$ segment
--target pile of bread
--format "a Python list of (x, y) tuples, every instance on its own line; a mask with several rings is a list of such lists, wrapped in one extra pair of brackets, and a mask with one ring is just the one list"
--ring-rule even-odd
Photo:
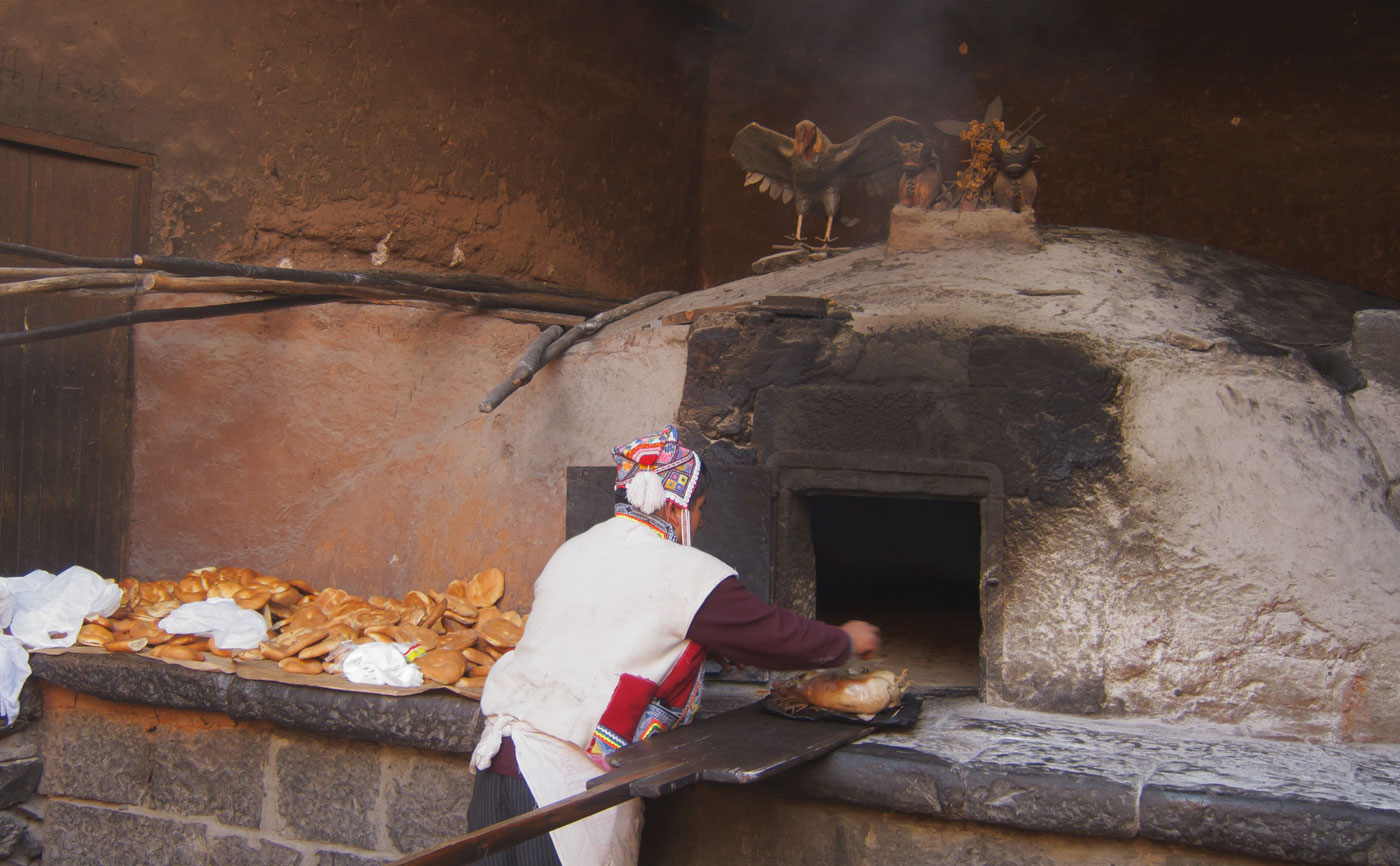
[[(206, 653), (246, 662), (267, 659), (291, 674), (339, 673), (339, 660), (356, 645), (374, 640), (408, 647), (405, 655), (422, 670), (424, 678), (471, 693), (479, 690), (491, 665), (520, 640), (526, 616), (496, 607), (505, 587), (502, 571), (490, 567), (468, 580), (452, 580), (445, 592), (412, 590), (400, 599), (375, 595), (365, 599), (336, 588), (317, 590), (303, 581), (279, 579), (247, 568), (211, 567), (192, 571), (179, 580), (139, 581), (131, 577), (120, 582), (122, 603), (110, 617), (89, 617), (80, 631), (76, 643), (115, 652), (138, 653), (172, 660), (203, 661)], [(157, 624), (184, 603), (217, 598), (230, 598), (244, 608), (262, 613), (268, 624), (268, 639), (257, 648), (231, 651), (212, 646), (208, 638), (165, 633)]]

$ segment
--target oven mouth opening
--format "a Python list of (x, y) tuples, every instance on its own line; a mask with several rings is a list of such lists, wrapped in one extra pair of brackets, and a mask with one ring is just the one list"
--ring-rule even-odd
[(907, 670), (916, 691), (953, 689), (975, 691), (979, 684), (979, 655), (982, 629), (980, 583), (982, 568), (982, 509), (977, 501), (902, 496), (803, 495), (809, 515), (814, 563), (816, 615), (822, 620), (836, 625), (851, 619), (867, 620), (881, 628), (882, 652), (868, 663), (854, 658), (849, 665)]

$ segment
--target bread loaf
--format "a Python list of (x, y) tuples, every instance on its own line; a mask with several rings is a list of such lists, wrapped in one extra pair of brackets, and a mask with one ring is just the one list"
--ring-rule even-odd
[(504, 586), (504, 574), (499, 568), (488, 568), (475, 575), (465, 588), (464, 597), (467, 602), (477, 608), (495, 604), (502, 597)]
[(152, 657), (164, 659), (194, 661), (204, 661), (204, 654), (187, 646), (173, 646), (168, 644), (155, 647), (149, 652)]
[(476, 648), (464, 648), (460, 651), (464, 658), (474, 665), (484, 665), (489, 666), (494, 663), (495, 659), (486, 653)]
[(207, 593), (207, 587), (204, 581), (200, 576), (193, 574), (188, 574), (178, 582), (175, 591), (175, 597), (179, 600), (187, 603), (205, 600)]
[(107, 628), (97, 624), (90, 623), (82, 626), (79, 631), (76, 639), (76, 643), (84, 646), (101, 647), (116, 640), (113, 632)]
[(118, 640), (110, 642), (104, 645), (104, 649), (110, 652), (135, 653), (140, 651), (146, 648), (147, 642), (146, 638), (136, 638), (127, 640)]
[(435, 649), (419, 657), (415, 662), (422, 672), (424, 677), (438, 683), (447, 684), (454, 683), (464, 675), (467, 666), (466, 661), (460, 652), (447, 649)]
[(289, 673), (302, 674), (321, 674), (323, 669), (320, 661), (308, 660), (292, 657), (288, 657), (278, 661), (278, 666), (283, 670)]
[(489, 620), (484, 624), (478, 626), (478, 632), (483, 639), (493, 646), (503, 648), (517, 645), (523, 633), (523, 628), (504, 616)]

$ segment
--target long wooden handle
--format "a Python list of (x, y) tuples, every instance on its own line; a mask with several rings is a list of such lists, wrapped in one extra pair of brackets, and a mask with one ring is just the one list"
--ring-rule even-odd
[(622, 803), (636, 796), (632, 790), (633, 784), (662, 775), (670, 775), (682, 768), (676, 763), (659, 767), (653, 765), (635, 772), (616, 771), (601, 777), (596, 785), (583, 792), (513, 818), (505, 820), (428, 849), (411, 854), (393, 862), (388, 866), (455, 866), (474, 862), (496, 852)]

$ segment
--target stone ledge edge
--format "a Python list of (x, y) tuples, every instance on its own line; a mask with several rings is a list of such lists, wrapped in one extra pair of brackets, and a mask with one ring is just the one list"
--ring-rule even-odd
[(834, 801), (890, 811), (1066, 835), (1145, 839), (1321, 866), (1368, 866), (1400, 862), (1400, 813), (1337, 802), (1320, 802), (1238, 790), (1188, 789), (1145, 783), (1140, 786), (1087, 773), (1069, 773), (1032, 766), (1010, 766), (951, 761), (936, 755), (891, 746), (855, 744), (761, 784), (785, 796)]
[(427, 693), (403, 696), (389, 696), (245, 679), (232, 674), (200, 671), (146, 659), (86, 654), (82, 655), (32, 655), (30, 661), (33, 676), (57, 686), (111, 701), (222, 713), (237, 721), (262, 721), (297, 731), (454, 754), (471, 753), (479, 734), (480, 716), (478, 704), (451, 693)]

